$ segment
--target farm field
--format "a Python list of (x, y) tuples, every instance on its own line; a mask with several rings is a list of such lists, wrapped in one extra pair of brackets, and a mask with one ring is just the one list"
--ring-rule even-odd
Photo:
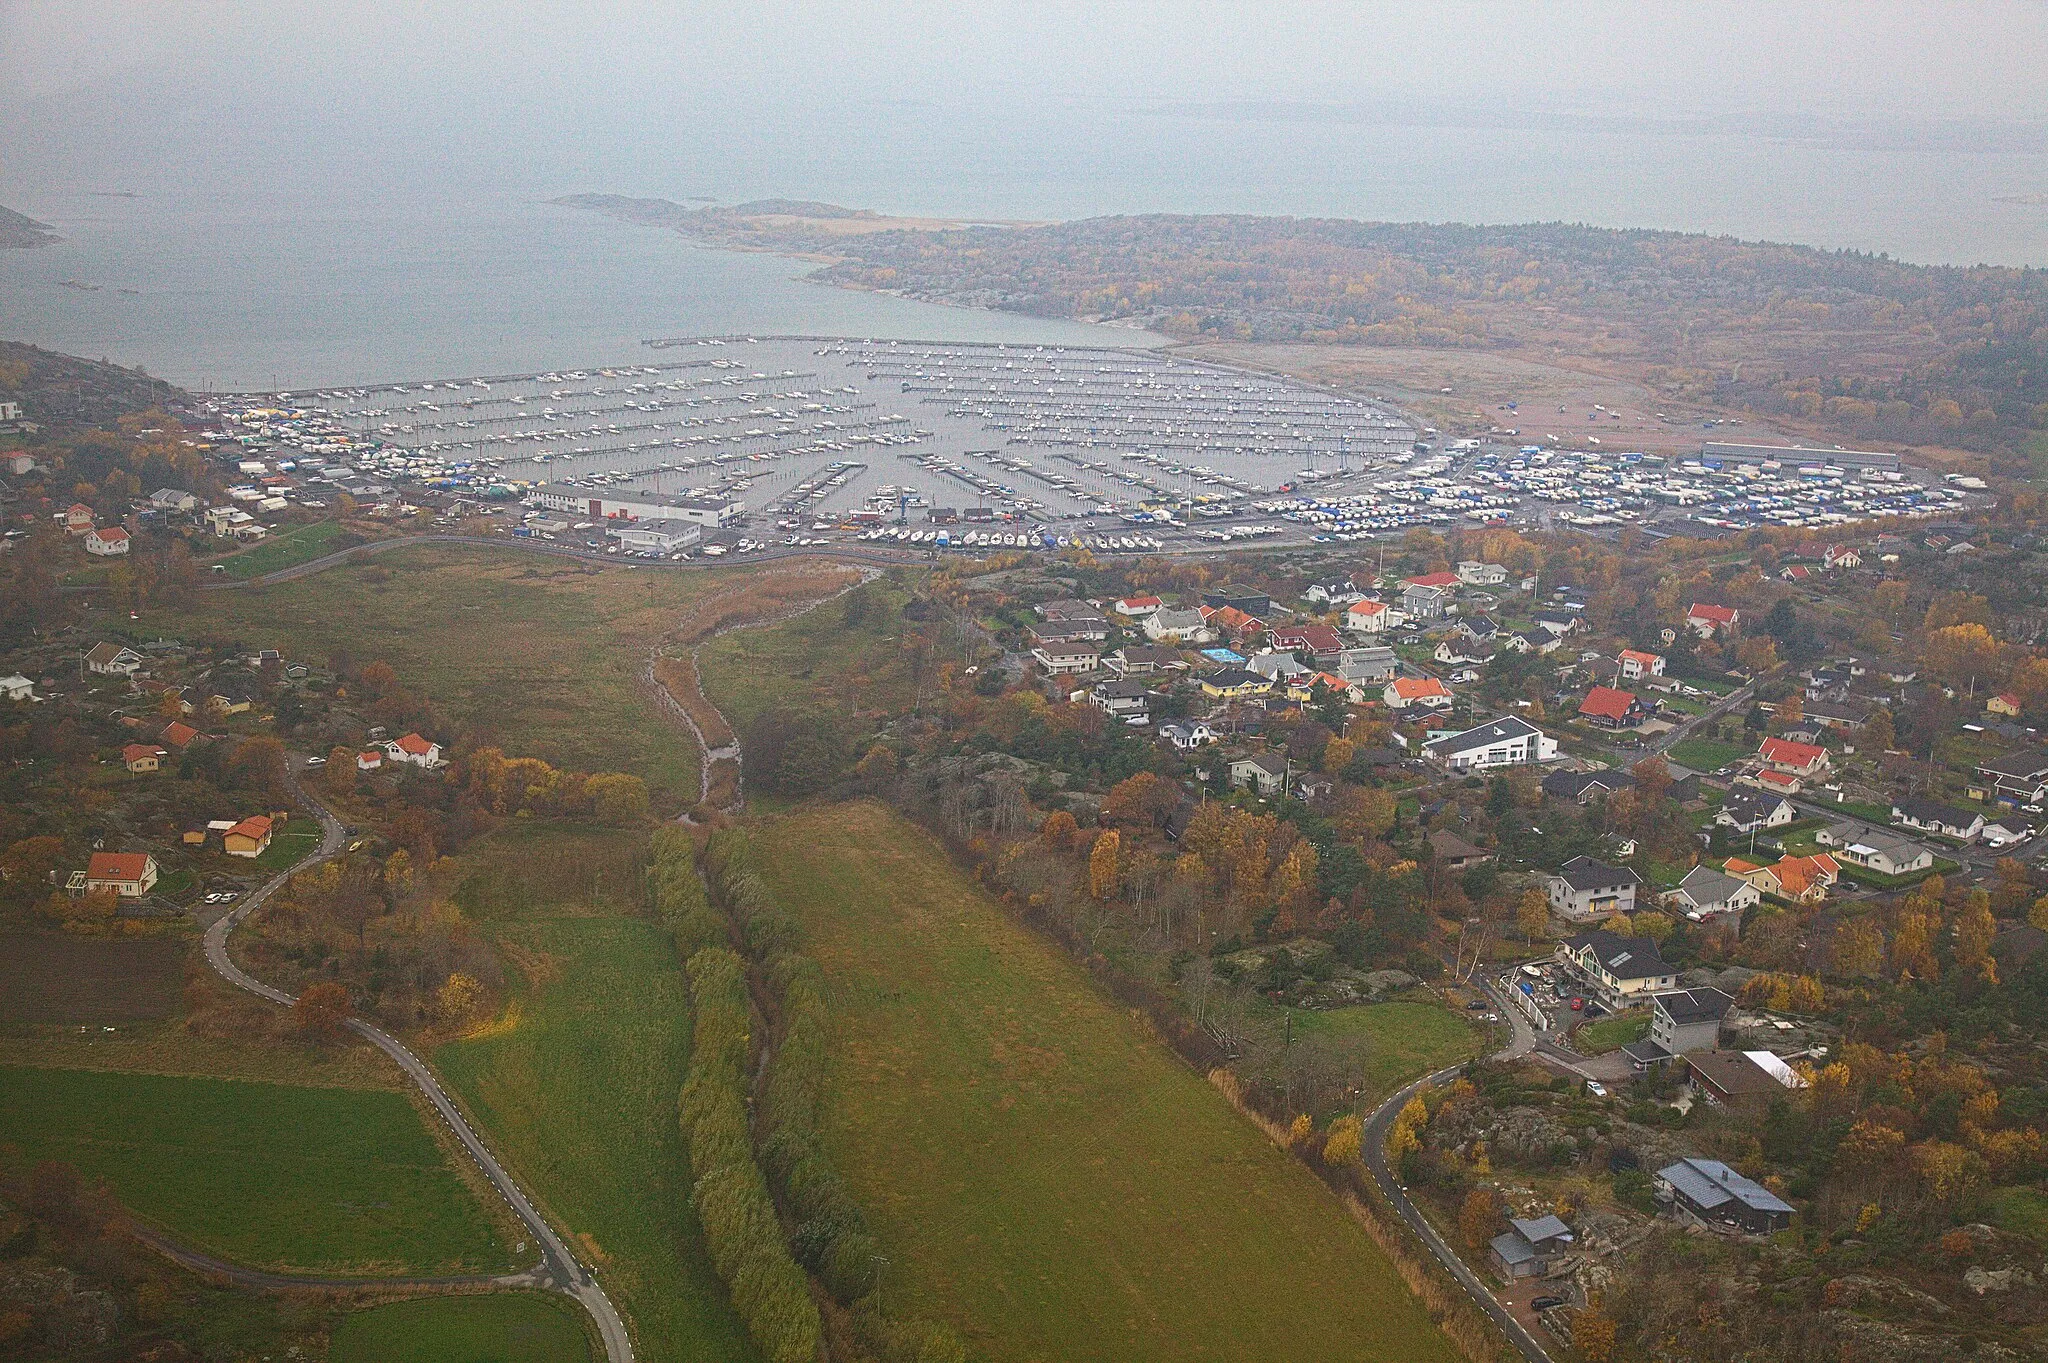
[(26, 1160), (59, 1159), (108, 1184), (125, 1206), (193, 1246), (240, 1264), (274, 1270), (348, 1276), (499, 1272), (523, 1266), (503, 1243), (408, 1101), (397, 1093), (190, 1077), (11, 1067), (0, 1069), (0, 1143), (18, 1146)]
[(499, 1155), (580, 1247), (635, 1330), (637, 1356), (645, 1363), (749, 1359), (752, 1350), (706, 1257), (687, 1201), (690, 1185), (676, 1108), (690, 1043), (687, 994), (671, 940), (654, 923), (635, 918), (589, 916), (588, 906), (571, 903), (556, 911), (583, 916), (485, 920), (503, 956), (518, 969), (506, 1017), (435, 1051), (435, 1066), (485, 1129)]
[(278, 585), (204, 593), (191, 608), (145, 607), (129, 633), (236, 640), (324, 663), (343, 649), (359, 663), (382, 659), (393, 666), (405, 686), (425, 692), (443, 715), (512, 753), (583, 771), (625, 770), (644, 776), (660, 798), (695, 801), (698, 757), (688, 733), (663, 717), (640, 690), (638, 675), (647, 651), (677, 620), (692, 597), (714, 585), (710, 575), (645, 572), (622, 567), (587, 569), (505, 551), (457, 546), (423, 546), (391, 552)]
[(1316, 1179), (1233, 1110), (1134, 1019), (1102, 999), (1064, 956), (1010, 921), (927, 835), (878, 806), (858, 802), (764, 822), (755, 843), (763, 874), (806, 927), (833, 994), (837, 1071), (823, 1135), (890, 1257), (886, 1288), (893, 1309), (951, 1322), (979, 1360), (1275, 1359), (1448, 1360), (1456, 1355), (1366, 1233)]
[(166, 1017), (178, 1008), (183, 984), (184, 943), (166, 938), (99, 940), (49, 933), (0, 933), (0, 1023), (122, 1023)]
[(332, 1336), (327, 1356), (329, 1363), (584, 1363), (592, 1356), (579, 1308), (564, 1297), (534, 1293), (415, 1298), (349, 1313)]
[(1365, 1036), (1368, 1040), (1365, 1099), (1374, 1103), (1418, 1075), (1429, 1073), (1479, 1054), (1485, 1039), (1484, 1032), (1458, 1013), (1432, 1002), (1397, 1001), (1321, 1011), (1296, 1010), (1293, 1024), (1300, 1035), (1324, 1031), (1340, 1037)]

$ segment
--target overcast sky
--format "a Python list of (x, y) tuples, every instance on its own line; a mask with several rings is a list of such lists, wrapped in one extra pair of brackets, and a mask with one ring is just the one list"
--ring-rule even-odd
[(204, 79), (290, 95), (352, 86), (373, 97), (379, 82), (438, 85), (471, 102), (513, 86), (610, 119), (660, 84), (777, 90), (794, 100), (832, 95), (953, 100), (1099, 97), (1360, 99), (1386, 94), (1486, 102), (1668, 109), (2034, 118), (2048, 108), (2048, 5), (1850, 0), (1840, 3), (1601, 3), (1285, 3), (943, 2), (890, 5), (831, 3), (399, 3), (184, 0), (6, 0), (0, 44), (0, 85), (13, 97)]

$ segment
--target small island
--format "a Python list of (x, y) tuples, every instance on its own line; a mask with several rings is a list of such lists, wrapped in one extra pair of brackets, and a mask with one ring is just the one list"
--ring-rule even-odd
[(0, 205), (0, 247), (28, 248), (55, 243), (61, 239), (49, 226), (8, 208)]

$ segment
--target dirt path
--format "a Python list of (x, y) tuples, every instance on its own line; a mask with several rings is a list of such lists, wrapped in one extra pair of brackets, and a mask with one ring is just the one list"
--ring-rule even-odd
[(255, 1290), (385, 1293), (400, 1293), (467, 1288), (521, 1290), (541, 1290), (549, 1286), (549, 1280), (540, 1266), (515, 1274), (484, 1274), (391, 1278), (351, 1278), (289, 1275), (247, 1268), (192, 1249), (154, 1227), (126, 1215), (120, 1224), (127, 1234), (150, 1249), (208, 1279)]

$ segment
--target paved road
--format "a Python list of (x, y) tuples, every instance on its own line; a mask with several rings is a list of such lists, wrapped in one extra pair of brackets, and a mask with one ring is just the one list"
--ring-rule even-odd
[[(1386, 1155), (1386, 1144), (1394, 1119), (1404, 1105), (1424, 1086), (1441, 1083), (1455, 1075), (1463, 1066), (1452, 1066), (1414, 1081), (1393, 1095), (1372, 1114), (1365, 1127), (1366, 1161), (1377, 1185), (1401, 1218), (1480, 1308), (1493, 1320), (1529, 1363), (1552, 1363), (1543, 1345), (1507, 1308), (1451, 1248), (1417, 1208), (1395, 1176)], [(1496, 1054), (1496, 1059), (1512, 1059), (1528, 1054), (1537, 1044), (1536, 1032), (1499, 993), (1492, 980), (1484, 984), (1513, 1030), (1508, 1046)]]
[[(396, 1039), (362, 1019), (349, 1019), (347, 1027), (389, 1055), (419, 1087), (540, 1247), (545, 1274), (558, 1289), (578, 1300), (591, 1315), (604, 1342), (608, 1363), (632, 1363), (634, 1351), (625, 1323), (604, 1292), (477, 1135), (428, 1067)], [(288, 758), (286, 780), (298, 802), (314, 811), (323, 829), (317, 848), (293, 867), (271, 879), (207, 929), (204, 941), (206, 959), (214, 970), (235, 985), (284, 1006), (292, 1006), (295, 997), (259, 981), (233, 962), (227, 948), (229, 934), (297, 871), (339, 855), (349, 840), (346, 829), (330, 810), (303, 788), (297, 777), (299, 758)]]

